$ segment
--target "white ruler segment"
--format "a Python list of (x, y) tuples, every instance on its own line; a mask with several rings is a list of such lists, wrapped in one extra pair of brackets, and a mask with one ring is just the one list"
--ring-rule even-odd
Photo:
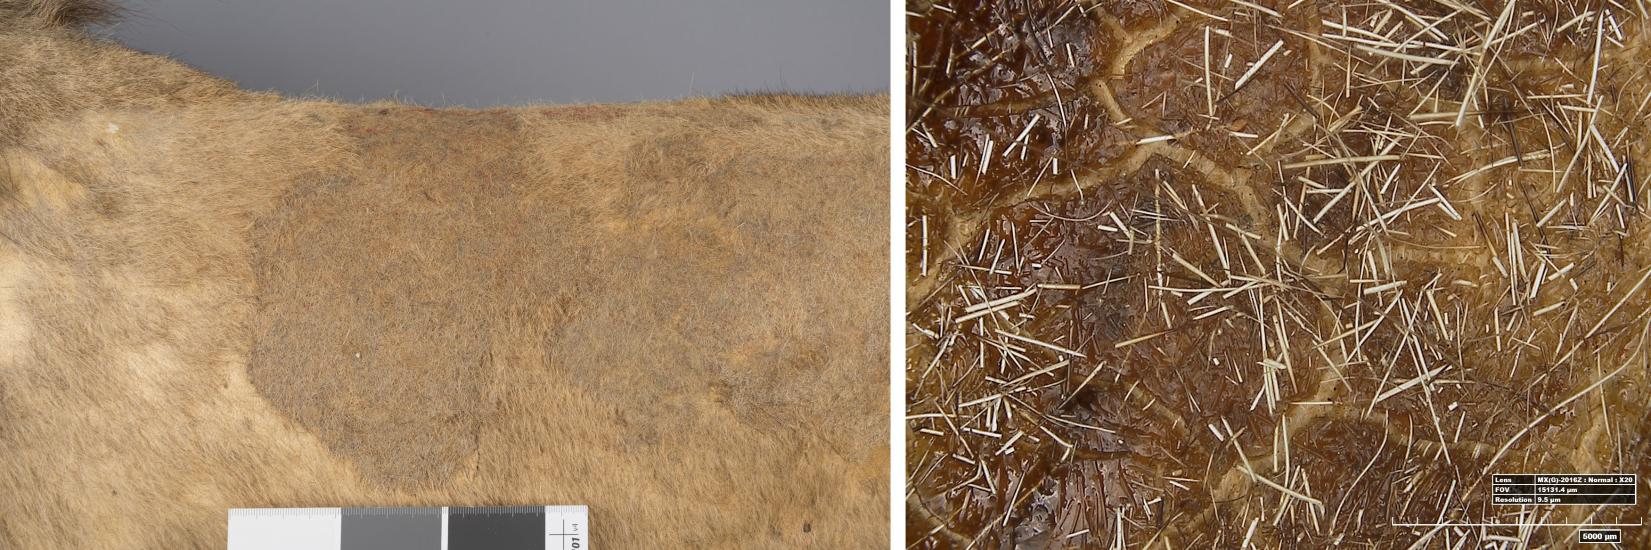
[(546, 550), (590, 550), (588, 526), (588, 507), (581, 505), (574, 506), (545, 506)]
[(285, 508), (281, 509), (232, 509), (229, 514), (228, 545), (229, 550), (285, 550), (303, 548), (319, 550), (341, 550), (342, 530), (342, 514), (340, 508)]

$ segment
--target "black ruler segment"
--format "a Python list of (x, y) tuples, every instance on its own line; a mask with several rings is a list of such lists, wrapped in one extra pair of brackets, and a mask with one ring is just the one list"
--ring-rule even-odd
[(545, 550), (546, 527), (544, 507), (497, 507), (493, 508), (450, 508), (449, 513), (449, 529), (448, 550)]
[(1498, 474), (1493, 476), (1492, 503), (1508, 505), (1632, 505), (1637, 503), (1637, 476), (1633, 474)]

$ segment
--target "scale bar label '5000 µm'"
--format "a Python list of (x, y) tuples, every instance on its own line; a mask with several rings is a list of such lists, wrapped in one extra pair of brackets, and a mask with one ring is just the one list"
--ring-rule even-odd
[(228, 516), (228, 550), (524, 550), (590, 550), (588, 512), (586, 506), (527, 506), (521, 507), (441, 508), (300, 508), (230, 509)]

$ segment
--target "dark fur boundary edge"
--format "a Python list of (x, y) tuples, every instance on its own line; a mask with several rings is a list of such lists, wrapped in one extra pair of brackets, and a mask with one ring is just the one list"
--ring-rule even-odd
[(0, 25), (12, 25), (21, 21), (32, 25), (49, 27), (58, 26), (80, 26), (111, 22), (121, 11), (120, 7), (110, 0), (0, 0)]

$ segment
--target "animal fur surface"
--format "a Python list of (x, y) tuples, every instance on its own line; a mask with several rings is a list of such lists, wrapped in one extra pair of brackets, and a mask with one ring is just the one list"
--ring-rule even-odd
[(1498, 501), (1495, 474), (1632, 474), (1642, 495), (1651, 484), (1651, 170), (1651, 5), (1644, 1), (1506, 0), (913, 0), (908, 3), (907, 194), (907, 543), (911, 549), (1024, 548), (1491, 549), (1580, 548), (1578, 525), (1624, 524), (1622, 548), (1651, 549), (1645, 503), (1596, 505)]
[(596, 543), (612, 548), (871, 547), (887, 541), (887, 98), (754, 96), (652, 103), (470, 110), (302, 101), (248, 91), (170, 60), (90, 38), (76, 26), (113, 11), (97, 2), (0, 0), (0, 548), (218, 548), (225, 539), (225, 509), (233, 507), (589, 504)]

